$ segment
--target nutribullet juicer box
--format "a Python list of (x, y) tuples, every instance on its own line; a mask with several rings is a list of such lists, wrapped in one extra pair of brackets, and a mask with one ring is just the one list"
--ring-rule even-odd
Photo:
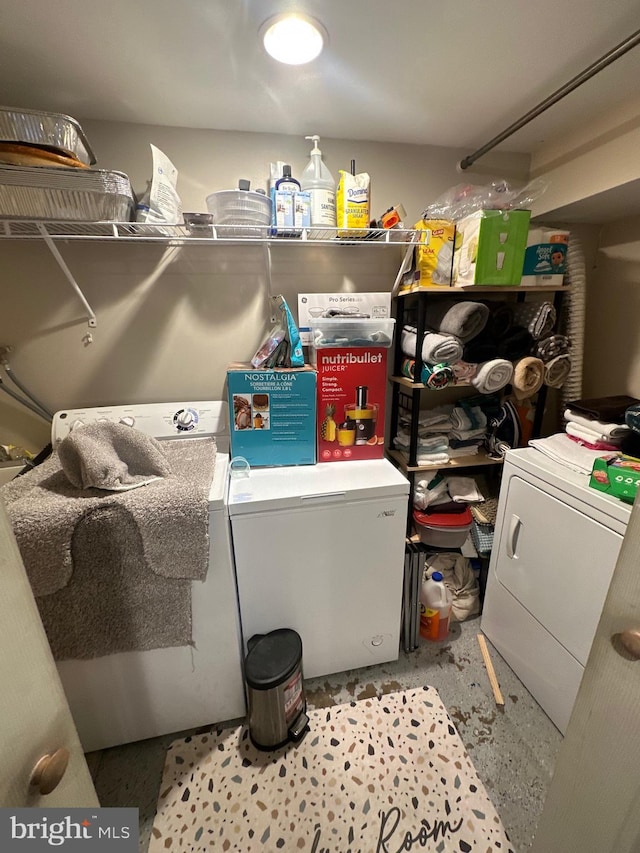
[(313, 348), (313, 356), (317, 374), (317, 432), (318, 462), (350, 461), (382, 458), (384, 454), (385, 397), (387, 382), (387, 347), (366, 346), (340, 347)]

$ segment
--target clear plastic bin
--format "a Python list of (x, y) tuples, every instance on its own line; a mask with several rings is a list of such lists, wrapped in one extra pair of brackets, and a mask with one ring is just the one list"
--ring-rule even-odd
[(395, 319), (351, 319), (347, 317), (338, 317), (334, 318), (318, 318), (314, 320), (311, 326), (313, 345), (317, 347), (333, 347), (356, 346), (370, 347), (375, 346), (390, 348), (392, 344), (395, 324)]

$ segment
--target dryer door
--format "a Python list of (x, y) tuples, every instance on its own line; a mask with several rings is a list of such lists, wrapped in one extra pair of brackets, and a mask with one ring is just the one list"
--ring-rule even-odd
[(536, 486), (514, 475), (509, 481), (506, 508), (495, 569), (497, 579), (581, 664), (585, 664), (608, 589), (623, 537), (586, 515), (588, 507), (583, 512), (567, 505)]

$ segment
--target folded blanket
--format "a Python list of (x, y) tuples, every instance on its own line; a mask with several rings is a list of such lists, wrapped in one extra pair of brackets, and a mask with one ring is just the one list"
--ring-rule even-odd
[(579, 474), (590, 475), (594, 459), (610, 455), (599, 450), (590, 450), (579, 445), (563, 432), (545, 438), (529, 440), (529, 445), (563, 466)]
[(477, 373), (475, 377), (471, 379), (471, 384), (478, 392), (488, 394), (496, 392), (506, 386), (511, 380), (513, 373), (513, 366), (510, 361), (502, 359), (495, 359), (479, 365)]
[(640, 403), (640, 400), (626, 395), (615, 395), (611, 396), (576, 400), (567, 403), (568, 407), (573, 410), (583, 413), (588, 417), (593, 417), (597, 418), (601, 421), (621, 424), (625, 424), (625, 416), (626, 410), (630, 407)]
[(92, 489), (79, 490), (69, 482), (55, 451), (47, 461), (4, 486), (1, 490), (53, 653), (57, 659), (94, 657), (126, 651), (185, 645), (191, 643), (191, 580), (205, 578), (208, 566), (208, 496), (215, 463), (215, 439), (173, 440), (162, 445), (172, 474), (142, 488), (115, 492)]
[(453, 335), (465, 343), (480, 333), (486, 325), (489, 315), (489, 310), (487, 306), (480, 302), (448, 300), (434, 301), (426, 308), (426, 323), (428, 328), (442, 334)]
[[(423, 362), (431, 363), (450, 362), (460, 360), (462, 353), (462, 344), (455, 336), (428, 331), (424, 335), (421, 353)], [(417, 350), (417, 331), (415, 327), (405, 325), (401, 334), (401, 348), (403, 353), (410, 357), (415, 358)]]
[(562, 416), (567, 422), (571, 422), (585, 429), (590, 431), (603, 438), (621, 436), (627, 435), (629, 427), (618, 423), (609, 423), (593, 418), (586, 417), (577, 410), (570, 408), (566, 408)]
[(544, 384), (553, 388), (561, 388), (568, 377), (571, 369), (571, 358), (569, 354), (565, 353), (556, 356), (545, 363)]
[(526, 328), (536, 341), (547, 336), (552, 332), (556, 321), (556, 310), (551, 302), (546, 301), (541, 303), (529, 302), (518, 303), (514, 308), (514, 319), (517, 324)]
[(534, 349), (531, 354), (532, 354), (546, 362), (560, 355), (568, 353), (570, 348), (570, 341), (565, 335), (559, 334), (553, 334), (538, 341)]
[(161, 443), (139, 430), (124, 425), (106, 421), (92, 423), (75, 428), (60, 443), (57, 449), (62, 468), (70, 483), (79, 489), (95, 488), (112, 491), (123, 491), (138, 488), (172, 473)]
[(498, 356), (511, 361), (515, 361), (531, 353), (535, 345), (534, 339), (528, 330), (522, 327), (514, 326), (510, 331), (507, 336), (498, 341)]
[(537, 393), (542, 386), (545, 373), (545, 366), (542, 360), (530, 356), (520, 359), (514, 366), (514, 372), (512, 382), (513, 389), (515, 397), (519, 400), (527, 399)]

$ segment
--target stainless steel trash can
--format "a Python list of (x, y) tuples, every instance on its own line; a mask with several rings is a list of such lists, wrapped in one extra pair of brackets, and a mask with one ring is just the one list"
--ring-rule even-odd
[(309, 720), (306, 714), (306, 699), (304, 694), (302, 670), (302, 641), (297, 632), (291, 629), (278, 629), (263, 635), (254, 635), (248, 642), (248, 653), (245, 659), (245, 675), (249, 712), (249, 732), (252, 743), (260, 750), (276, 750), (291, 741), (296, 742), (302, 738), (308, 729)]

